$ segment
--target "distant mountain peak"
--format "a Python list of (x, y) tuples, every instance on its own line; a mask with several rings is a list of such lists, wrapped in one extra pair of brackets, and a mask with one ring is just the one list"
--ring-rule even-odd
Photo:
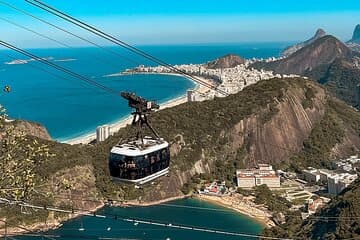
[(245, 63), (245, 60), (237, 55), (235, 54), (228, 54), (221, 57), (207, 63), (207, 67), (211, 69), (230, 68), (232, 68)]
[(326, 36), (326, 32), (321, 28), (320, 28), (316, 30), (315, 35), (311, 38), (303, 42), (296, 44), (292, 46), (290, 46), (284, 49), (281, 54), (282, 56), (287, 57), (304, 47), (312, 43), (316, 40), (325, 36)]
[(316, 67), (320, 65), (324, 65), (332, 63), (336, 58), (346, 59), (352, 57), (353, 55), (352, 51), (343, 43), (335, 37), (330, 35), (326, 35), (316, 40), (302, 48), (297, 51), (286, 58), (276, 61), (268, 63), (255, 63), (254, 66), (259, 69), (273, 70), (277, 73), (286, 74), (296, 74), (303, 75), (306, 71), (310, 71)]
[(347, 42), (346, 41), (347, 46), (353, 50), (354, 51), (360, 52), (360, 24), (357, 24), (354, 29), (354, 30), (353, 34), (352, 39)]
[(352, 40), (351, 40), (352, 42), (359, 43), (360, 45), (360, 24), (357, 24), (354, 30)]
[(321, 28), (317, 29), (317, 30), (313, 38), (320, 38), (326, 35), (326, 32)]

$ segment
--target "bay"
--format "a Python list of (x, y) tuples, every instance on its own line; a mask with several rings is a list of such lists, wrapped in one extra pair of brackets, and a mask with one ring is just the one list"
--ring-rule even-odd
[[(17, 119), (24, 119), (40, 123), (46, 127), (53, 139), (63, 141), (93, 132), (97, 126), (118, 121), (128, 115), (130, 111), (126, 101), (117, 96), (111, 95), (86, 83), (43, 65), (23, 56), (7, 50), (0, 50), (0, 86), (9, 85), (12, 89), (10, 94), (1, 93), (0, 98), (0, 104), (4, 105), (10, 117)], [(176, 98), (185, 94), (187, 89), (192, 88), (196, 85), (186, 78), (175, 76), (153, 75), (134, 75), (111, 77), (103, 77), (106, 75), (122, 71), (140, 64), (156, 66), (156, 64), (117, 47), (106, 47), (106, 51), (96, 48), (85, 48), (29, 49), (29, 51), (52, 62), (89, 78), (119, 92), (124, 91), (130, 91), (146, 98), (156, 100), (160, 103)], [(147, 46), (137, 46), (141, 49), (171, 64), (203, 63), (229, 53), (234, 53), (246, 58), (265, 58), (278, 55), (280, 51), (286, 44), (282, 43), (246, 43), (248, 44), (169, 45)], [(10, 64), (14, 59), (27, 61), (23, 64)]]

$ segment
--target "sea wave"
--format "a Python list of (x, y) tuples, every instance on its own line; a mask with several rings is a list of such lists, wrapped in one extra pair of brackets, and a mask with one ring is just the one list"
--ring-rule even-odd
[(114, 73), (101, 76), (104, 78), (111, 77), (115, 77), (127, 75), (122, 72), (117, 72), (119, 73)]
[(28, 60), (24, 60), (19, 59), (15, 60), (8, 62), (6, 62), (3, 64), (12, 65), (27, 64), (28, 62)]
[(66, 62), (71, 61), (75, 61), (78, 59), (72, 58), (66, 58), (64, 59), (56, 59), (53, 61), (58, 62)]

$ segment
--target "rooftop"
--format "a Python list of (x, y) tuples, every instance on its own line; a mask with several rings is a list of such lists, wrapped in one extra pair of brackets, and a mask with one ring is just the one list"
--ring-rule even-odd
[(166, 148), (169, 146), (168, 142), (162, 139), (154, 139), (150, 137), (146, 137), (143, 139), (143, 143), (139, 140), (132, 141), (114, 146), (111, 150), (112, 153), (115, 153), (123, 155), (132, 156), (138, 156), (148, 154), (154, 151), (155, 151)]
[(244, 169), (238, 169), (236, 172), (237, 177), (242, 178), (250, 178), (254, 177), (271, 178), (277, 177), (277, 176), (274, 170), (272, 170), (272, 166), (268, 164), (258, 164), (258, 168)]

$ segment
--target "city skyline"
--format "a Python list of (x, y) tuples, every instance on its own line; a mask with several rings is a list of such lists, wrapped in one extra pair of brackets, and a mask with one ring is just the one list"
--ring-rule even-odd
[[(261, 42), (293, 42), (303, 40), (312, 36), (317, 28), (323, 28), (327, 33), (335, 36), (344, 41), (350, 39), (355, 25), (360, 23), (360, 4), (356, 1), (349, 1), (342, 3), (336, 1), (318, 2), (314, 3), (308, 0), (298, 3), (289, 3), (283, 0), (274, 3), (263, 1), (240, 3), (234, 0), (227, 0), (220, 2), (199, 0), (195, 2), (188, 0), (166, 4), (161, 0), (146, 1), (142, 0), (134, 2), (109, 0), (105, 5), (101, 2), (92, 0), (87, 2), (86, 6), (81, 3), (70, 3), (66, 1), (47, 0), (45, 2), (106, 31), (132, 44), (177, 44)], [(6, 2), (10, 4), (67, 29), (105, 45), (110, 44), (62, 21), (34, 7), (22, 0), (10, 1), (0, 1), (0, 16), (4, 18), (74, 46), (84, 46), (84, 43), (53, 29), (46, 25), (13, 10), (1, 3)], [(1, 39), (22, 47), (60, 47), (55, 44), (31, 33), (0, 20), (0, 26), (5, 34)]]

